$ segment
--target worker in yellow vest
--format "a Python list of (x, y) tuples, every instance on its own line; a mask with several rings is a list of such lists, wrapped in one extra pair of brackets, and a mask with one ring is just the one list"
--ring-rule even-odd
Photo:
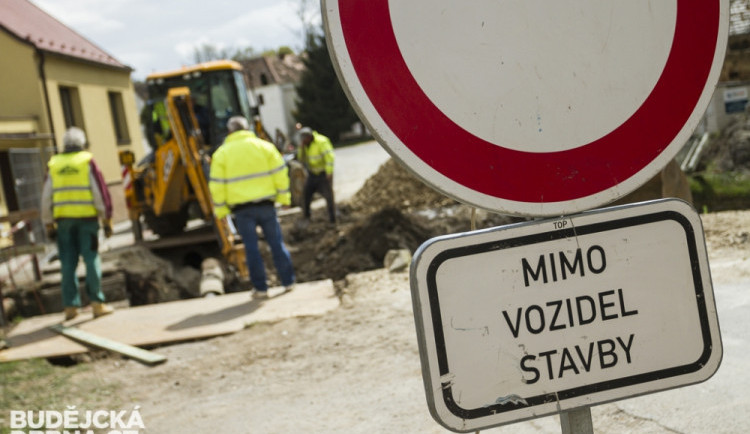
[(158, 100), (153, 104), (152, 118), (156, 148), (167, 142), (171, 136), (171, 130), (165, 102), (162, 100)]
[(297, 158), (304, 166), (308, 173), (303, 192), (303, 214), (306, 220), (311, 217), (310, 208), (313, 195), (316, 191), (325, 198), (330, 222), (336, 224), (336, 213), (333, 189), (334, 151), (331, 141), (325, 136), (308, 127), (304, 127), (299, 130), (300, 144), (297, 151)]
[(244, 243), (247, 264), (253, 289), (253, 297), (260, 299), (268, 298), (265, 267), (258, 246), (258, 239), (256, 228), (260, 226), (271, 251), (274, 264), (280, 280), (286, 291), (292, 291), (295, 279), (291, 257), (283, 241), (281, 229), (276, 213), (275, 202), (285, 207), (292, 203), (286, 164), (274, 144), (261, 139), (250, 131), (247, 119), (241, 116), (234, 116), (227, 121), (228, 134), (223, 143), (214, 153), (211, 160), (209, 185), (216, 217), (223, 218), (230, 214), (234, 216), (235, 223)]
[(65, 132), (63, 139), (64, 148), (62, 153), (53, 156), (48, 163), (48, 173), (42, 190), (41, 211), (41, 218), (46, 227), (48, 239), (57, 241), (62, 278), (61, 285), (65, 320), (70, 320), (77, 316), (81, 303), (76, 270), (79, 261), (79, 257), (83, 257), (86, 270), (85, 285), (95, 318), (113, 312), (112, 308), (105, 303), (105, 297), (101, 290), (101, 262), (98, 252), (98, 243), (99, 219), (102, 220), (105, 238), (111, 236), (112, 203), (108, 189), (91, 153), (86, 150), (86, 135), (80, 128), (72, 127)]

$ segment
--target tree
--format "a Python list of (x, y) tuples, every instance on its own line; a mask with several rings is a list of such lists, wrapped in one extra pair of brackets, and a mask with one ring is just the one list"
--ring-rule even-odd
[(237, 48), (230, 58), (235, 61), (240, 62), (251, 59), (256, 56), (256, 52), (253, 48), (248, 46), (243, 48)]
[(287, 46), (280, 46), (277, 51), (277, 54), (280, 56), (292, 54), (293, 55), (294, 54), (294, 50), (291, 47)]
[(201, 63), (214, 60), (218, 60), (230, 58), (231, 56), (226, 48), (220, 48), (217, 46), (209, 43), (205, 43), (200, 46), (194, 48), (193, 55), (193, 59), (195, 63)]
[(250, 59), (256, 56), (256, 52), (255, 49), (249, 46), (243, 47), (238, 47), (233, 49), (223, 48), (209, 43), (205, 43), (200, 46), (194, 48), (193, 55), (193, 61), (196, 63), (201, 63), (214, 60), (220, 60), (229, 59), (239, 61)]
[(341, 133), (350, 130), (351, 126), (359, 120), (343, 90), (335, 72), (323, 33), (312, 32), (308, 34), (305, 53), (301, 56), (306, 67), (296, 88), (298, 98), (296, 102), (295, 119), (303, 125), (308, 126), (335, 141), (339, 139)]

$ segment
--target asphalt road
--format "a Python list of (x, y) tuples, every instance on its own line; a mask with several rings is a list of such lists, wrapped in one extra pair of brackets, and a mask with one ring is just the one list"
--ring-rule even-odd
[(718, 370), (714, 376), (702, 383), (625, 400), (615, 403), (619, 408), (627, 413), (643, 419), (657, 421), (659, 425), (671, 428), (671, 432), (692, 433), (750, 433), (750, 396), (747, 392), (750, 388), (750, 336), (748, 332), (750, 326), (750, 282), (714, 283), (714, 293), (716, 301), (723, 346), (723, 358)]
[(352, 146), (335, 149), (334, 186), (334, 190), (337, 201), (343, 201), (352, 197), (362, 186), (366, 180), (376, 172), (382, 164), (390, 158), (389, 154), (375, 141), (369, 141), (364, 143)]

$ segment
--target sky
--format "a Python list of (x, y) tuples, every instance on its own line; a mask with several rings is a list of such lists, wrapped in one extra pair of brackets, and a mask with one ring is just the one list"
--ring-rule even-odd
[(302, 22), (297, 12), (302, 4), (309, 4), (307, 11), (319, 15), (317, 2), (308, 0), (56, 0), (30, 0), (36, 5), (101, 48), (121, 62), (133, 68), (132, 79), (141, 81), (151, 72), (171, 70), (193, 63), (195, 47), (210, 44), (222, 49), (251, 47), (259, 53), (266, 49), (274, 49), (286, 45), (298, 52), (303, 47)]

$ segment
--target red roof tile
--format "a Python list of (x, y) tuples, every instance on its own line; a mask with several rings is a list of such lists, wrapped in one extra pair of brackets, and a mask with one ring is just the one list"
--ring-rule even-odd
[(1, 0), (0, 5), (0, 26), (18, 38), (28, 42), (41, 50), (97, 63), (117, 68), (130, 69), (127, 65), (123, 64), (100, 48), (27, 0)]

